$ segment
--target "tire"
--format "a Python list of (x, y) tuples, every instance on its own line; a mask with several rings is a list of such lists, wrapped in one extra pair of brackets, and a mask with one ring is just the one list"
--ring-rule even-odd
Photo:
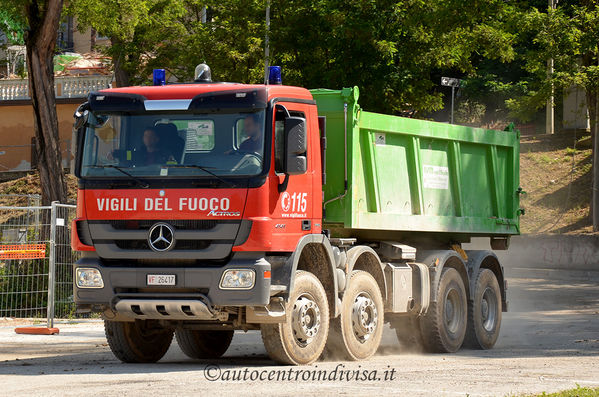
[(339, 317), (332, 319), (326, 347), (327, 357), (351, 360), (363, 360), (372, 356), (377, 350), (381, 341), (384, 325), (384, 309), (382, 297), (379, 287), (372, 275), (364, 271), (353, 271), (348, 281), (348, 286), (344, 293)]
[(221, 357), (225, 353), (229, 347), (233, 338), (234, 330), (214, 331), (193, 330), (181, 329), (175, 332), (177, 342), (184, 354), (193, 359), (213, 359)]
[(469, 304), (468, 311), (468, 324), (465, 342), (466, 347), (478, 349), (491, 349), (495, 344), (498, 338), (500, 330), (502, 315), (502, 304), (501, 291), (497, 280), (494, 273), (488, 269), (480, 269), (477, 275), (474, 291), (472, 295), (473, 299)]
[(261, 330), (262, 338), (267, 352), (271, 359), (280, 364), (304, 365), (312, 363), (320, 357), (325, 347), (329, 329), (329, 307), (325, 291), (319, 280), (311, 273), (304, 271), (296, 271), (294, 286), (286, 306), (287, 317), (286, 322), (277, 324), (261, 324)]
[(414, 316), (407, 316), (398, 318), (391, 321), (391, 327), (395, 329), (396, 335), (400, 345), (404, 349), (411, 352), (421, 352), (424, 350), (423, 341), (419, 318)]
[(155, 362), (161, 359), (167, 351), (172, 341), (173, 335), (173, 330), (160, 328), (151, 328), (146, 321), (124, 322), (120, 322), (104, 320), (107, 341), (114, 355), (123, 362), (128, 363), (150, 363)]
[(424, 349), (430, 352), (443, 353), (456, 352), (461, 346), (464, 340), (467, 326), (467, 299), (464, 285), (462, 279), (457, 270), (450, 268), (445, 268), (442, 272), (437, 292), (437, 302), (431, 302), (427, 314), (421, 317), (420, 324), (422, 332)]

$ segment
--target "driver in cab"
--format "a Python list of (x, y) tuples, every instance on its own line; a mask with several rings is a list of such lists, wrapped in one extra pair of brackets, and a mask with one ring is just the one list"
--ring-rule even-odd
[(261, 155), (262, 151), (262, 135), (260, 130), (261, 124), (259, 114), (253, 113), (244, 118), (243, 123), (243, 132), (247, 138), (239, 145), (238, 151), (248, 153), (253, 153)]

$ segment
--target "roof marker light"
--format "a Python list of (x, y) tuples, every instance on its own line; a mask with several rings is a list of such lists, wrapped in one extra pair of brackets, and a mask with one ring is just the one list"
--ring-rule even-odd
[(194, 77), (195, 82), (204, 83), (211, 83), (212, 81), (211, 75), (211, 71), (210, 67), (206, 64), (202, 63), (196, 66), (194, 74), (195, 78)]
[(165, 76), (165, 69), (154, 69), (153, 72), (153, 85), (156, 86), (160, 86), (165, 85), (166, 81)]
[(269, 78), (268, 80), (269, 84), (277, 85), (281, 85), (282, 84), (281, 73), (281, 67), (279, 66), (269, 66)]

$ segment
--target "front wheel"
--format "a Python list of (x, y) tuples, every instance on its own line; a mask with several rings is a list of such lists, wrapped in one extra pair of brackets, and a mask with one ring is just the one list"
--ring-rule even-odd
[(179, 346), (185, 355), (194, 359), (212, 359), (221, 357), (228, 349), (233, 339), (234, 331), (232, 330), (215, 331), (195, 330), (180, 329), (176, 331), (175, 335)]
[(467, 319), (467, 299), (464, 284), (458, 271), (452, 268), (445, 268), (442, 272), (437, 292), (437, 301), (431, 303), (426, 314), (422, 317), (420, 322), (424, 346), (427, 351), (441, 353), (449, 353), (456, 352), (461, 346), (465, 338)]
[(304, 271), (297, 271), (293, 288), (286, 306), (287, 317), (285, 323), (273, 324), (261, 324), (261, 333), (265, 348), (271, 359), (278, 363), (285, 364), (302, 365), (309, 364), (317, 360), (323, 352), (327, 339), (329, 327), (329, 309), (326, 294), (319, 280), (311, 273)]
[(501, 297), (501, 293), (499, 285), (494, 273), (488, 269), (481, 269), (477, 275), (473, 296), (473, 300), (469, 306), (468, 315), (468, 328), (465, 343), (468, 347), (479, 349), (491, 349), (495, 344), (498, 338), (499, 334), (502, 316)]
[(120, 322), (105, 320), (105, 332), (108, 343), (114, 355), (120, 360), (127, 363), (148, 363), (155, 362), (161, 359), (167, 351), (172, 341), (173, 335), (173, 330), (152, 326), (152, 322), (138, 320), (134, 322)]
[(382, 297), (379, 287), (372, 275), (364, 271), (353, 271), (348, 281), (348, 286), (343, 296), (340, 315), (331, 321), (331, 326), (326, 349), (329, 356), (341, 355), (343, 359), (356, 360), (366, 359), (373, 355), (379, 347), (382, 336), (384, 321), (384, 309)]

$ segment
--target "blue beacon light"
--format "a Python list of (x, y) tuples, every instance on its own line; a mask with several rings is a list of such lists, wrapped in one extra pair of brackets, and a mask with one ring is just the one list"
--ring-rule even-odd
[(281, 73), (281, 67), (279, 66), (269, 66), (269, 76), (268, 80), (269, 84), (276, 85), (280, 85), (282, 84)]
[(165, 69), (154, 69), (153, 72), (153, 85), (156, 86), (160, 86), (165, 85)]

